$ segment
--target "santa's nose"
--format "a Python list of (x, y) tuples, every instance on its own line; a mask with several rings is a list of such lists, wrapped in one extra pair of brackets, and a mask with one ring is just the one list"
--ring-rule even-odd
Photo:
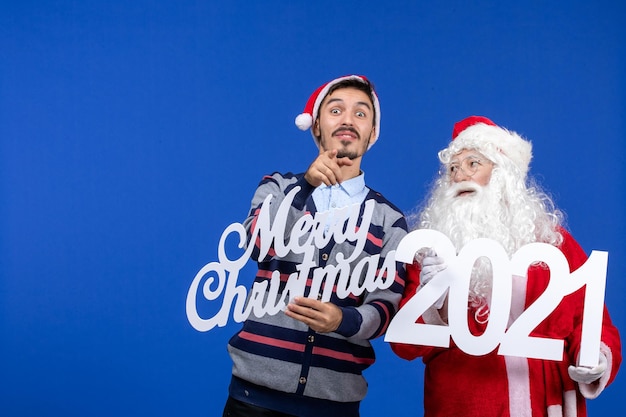
[(457, 183), (469, 180), (472, 177), (469, 175), (467, 175), (463, 169), (457, 169), (452, 176), (452, 178), (453, 182)]

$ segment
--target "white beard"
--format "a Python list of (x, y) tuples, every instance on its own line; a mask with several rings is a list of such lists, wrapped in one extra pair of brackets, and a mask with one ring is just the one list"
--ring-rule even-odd
[[(545, 241), (552, 244), (558, 243), (561, 235), (555, 230), (559, 223), (558, 211), (548, 213), (545, 208), (550, 206), (551, 202), (543, 193), (537, 193), (535, 189), (512, 186), (517, 182), (510, 177), (506, 178), (502, 172), (494, 170), (489, 185), (482, 186), (470, 181), (450, 185), (444, 178), (440, 178), (425, 209), (421, 213), (419, 227), (437, 230), (447, 235), (458, 251), (470, 241), (479, 238), (489, 238), (501, 244), (509, 256), (526, 244), (537, 241)], [(469, 297), (470, 304), (478, 308), (477, 319), (480, 314), (486, 319), (491, 298), (492, 280), (492, 267), (487, 257), (477, 259), (472, 272)], [(459, 195), (460, 190), (473, 190), (469, 194)]]
[[(464, 182), (452, 185), (430, 205), (432, 218), (429, 227), (442, 232), (448, 236), (458, 251), (470, 241), (479, 238), (490, 238), (502, 243), (508, 239), (508, 228), (501, 221), (503, 208), (501, 202), (501, 196), (495, 191), (493, 186), (480, 186), (473, 182)], [(476, 262), (472, 271), (469, 299), (471, 305), (479, 308), (490, 304), (492, 285), (492, 269), (488, 258), (480, 258)], [(473, 190), (470, 195), (456, 196), (460, 190)]]
[[(464, 182), (450, 186), (440, 198), (432, 202), (432, 210), (431, 227), (444, 233), (451, 239), (458, 251), (471, 240), (478, 238), (488, 238), (496, 240), (504, 244), (509, 236), (509, 227), (501, 222), (505, 209), (501, 201), (502, 195), (489, 185), (484, 187), (472, 182)], [(461, 191), (471, 190), (471, 194), (456, 196)]]

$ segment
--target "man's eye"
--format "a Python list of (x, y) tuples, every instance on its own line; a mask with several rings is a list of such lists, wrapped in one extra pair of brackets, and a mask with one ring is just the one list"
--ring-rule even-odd
[(335, 108), (334, 108), (330, 110), (331, 114), (339, 114), (342, 112), (339, 109)]
[(359, 112), (356, 112), (356, 116), (361, 118), (366, 117), (365, 113), (361, 111), (357, 111)]

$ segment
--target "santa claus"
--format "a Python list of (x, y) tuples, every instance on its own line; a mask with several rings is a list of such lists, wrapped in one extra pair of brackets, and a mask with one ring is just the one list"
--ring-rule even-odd
[[(556, 310), (539, 325), (531, 335), (565, 340), (563, 359), (556, 361), (503, 356), (493, 352), (480, 356), (471, 356), (454, 345), (444, 348), (391, 343), (392, 351), (408, 361), (422, 356), (425, 367), (424, 396), (425, 417), (449, 416), (484, 417), (586, 416), (585, 399), (594, 399), (613, 381), (621, 363), (621, 344), (618, 331), (613, 325), (605, 306), (598, 365), (594, 367), (577, 366), (580, 347), (584, 288), (564, 298)], [(563, 214), (555, 206), (551, 198), (528, 175), (533, 145), (518, 134), (497, 125), (485, 117), (471, 116), (455, 124), (452, 143), (438, 154), (442, 168), (424, 208), (413, 216), (415, 227), (438, 230), (448, 236), (458, 251), (470, 241), (479, 238), (488, 238), (499, 242), (510, 256), (523, 246), (535, 242), (548, 243), (560, 249), (567, 259), (571, 272), (585, 263), (588, 256), (563, 226)], [(532, 265), (525, 276), (493, 277), (488, 258), (478, 258), (472, 272), (467, 310), (469, 328), (474, 335), (481, 335), (489, 321), (493, 279), (513, 279), (512, 307), (509, 320), (510, 324), (543, 293), (550, 279), (550, 271), (544, 263)], [(429, 248), (417, 254), (415, 262), (407, 267), (408, 279), (401, 307), (427, 282), (446, 267), (446, 260)], [(447, 299), (445, 295), (418, 320), (432, 324), (447, 325)]]

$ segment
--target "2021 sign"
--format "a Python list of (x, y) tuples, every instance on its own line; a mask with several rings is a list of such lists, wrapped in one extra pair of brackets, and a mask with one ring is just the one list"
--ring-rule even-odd
[[(593, 251), (583, 266), (570, 273), (567, 261), (562, 252), (554, 246), (543, 243), (534, 243), (521, 247), (510, 259), (500, 244), (490, 239), (479, 239), (469, 242), (457, 255), (454, 246), (445, 235), (437, 231), (424, 229), (411, 232), (400, 243), (396, 252), (396, 261), (411, 263), (416, 252), (421, 248), (430, 247), (446, 260), (448, 267), (425, 285), (401, 308), (392, 321), (385, 336), (385, 341), (440, 347), (449, 347), (451, 337), (460, 349), (471, 355), (482, 355), (498, 349), (498, 354), (553, 360), (561, 360), (563, 353), (564, 340), (529, 336), (531, 332), (554, 310), (563, 298), (584, 286), (585, 293), (579, 366), (595, 366), (598, 362), (604, 301), (608, 252)], [(511, 277), (511, 279), (494, 279), (489, 319), (485, 332), (477, 336), (470, 332), (467, 320), (467, 304), (471, 270), (476, 260), (481, 257), (488, 257), (491, 263), (494, 277)], [(543, 294), (531, 305), (507, 328), (512, 298), (512, 276), (517, 275), (524, 276), (529, 266), (535, 262), (542, 262), (548, 265), (550, 272), (550, 282)], [(415, 323), (417, 319), (448, 290), (448, 326)]]

